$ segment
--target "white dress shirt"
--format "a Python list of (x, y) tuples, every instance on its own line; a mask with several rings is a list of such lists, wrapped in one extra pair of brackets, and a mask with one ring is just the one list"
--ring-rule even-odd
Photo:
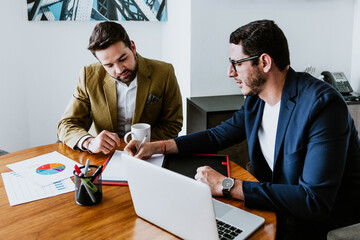
[[(116, 83), (117, 97), (117, 128), (116, 130), (119, 136), (122, 137), (131, 130), (131, 125), (135, 107), (136, 97), (137, 81), (137, 77), (127, 86), (126, 84), (114, 79)], [(78, 148), (84, 151), (82, 147), (83, 142), (88, 138), (93, 136), (89, 135), (86, 135), (79, 140), (77, 144)]]
[(129, 86), (117, 80), (116, 79), (117, 95), (117, 118), (118, 116), (117, 132), (119, 136), (123, 136), (128, 132), (131, 130), (131, 125), (135, 107), (136, 96), (137, 82), (137, 77), (135, 77), (135, 79), (131, 82)]

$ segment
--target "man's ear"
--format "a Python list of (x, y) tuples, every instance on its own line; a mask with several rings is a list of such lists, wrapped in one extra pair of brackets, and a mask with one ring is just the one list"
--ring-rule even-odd
[(134, 42), (134, 41), (131, 40), (130, 43), (130, 48), (135, 55), (136, 53), (136, 46)]
[(259, 60), (264, 72), (264, 73), (268, 73), (269, 72), (271, 68), (273, 63), (272, 59), (269, 54), (264, 53), (260, 56)]

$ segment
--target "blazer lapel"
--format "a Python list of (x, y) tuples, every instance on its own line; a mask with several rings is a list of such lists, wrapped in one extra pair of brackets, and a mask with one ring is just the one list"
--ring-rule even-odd
[[(254, 126), (249, 129), (252, 129), (251, 133), (249, 135), (248, 142), (249, 146), (255, 146), (258, 138), (258, 132), (262, 118), (264, 106), (264, 101), (262, 101), (259, 97), (258, 101), (259, 107), (253, 107), (253, 108), (250, 113), (249, 111), (248, 118), (251, 119), (251, 120), (247, 122), (252, 123), (253, 123)], [(254, 151), (256, 151), (259, 149), (255, 149), (253, 148)]]
[(136, 100), (134, 114), (132, 122), (133, 124), (139, 122), (141, 117), (142, 112), (143, 112), (148, 94), (150, 87), (151, 81), (149, 77), (150, 75), (150, 70), (149, 70), (144, 58), (137, 54), (138, 60), (137, 84)]
[(110, 75), (106, 74), (106, 76), (104, 79), (104, 84), (103, 86), (105, 98), (107, 102), (107, 107), (108, 105), (107, 112), (109, 114), (103, 117), (110, 117), (109, 122), (111, 122), (112, 126), (112, 131), (113, 131), (117, 130), (115, 129), (117, 125), (117, 97), (116, 82), (112, 79)]
[(282, 94), (280, 111), (279, 115), (277, 131), (275, 144), (274, 163), (274, 172), (275, 170), (276, 164), (279, 154), (287, 129), (293, 111), (296, 104), (290, 99), (296, 96), (297, 90), (297, 82), (296, 73), (290, 67), (286, 80)]

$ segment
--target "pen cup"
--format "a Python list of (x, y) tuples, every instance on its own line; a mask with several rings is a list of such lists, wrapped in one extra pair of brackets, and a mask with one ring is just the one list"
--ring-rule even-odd
[(87, 177), (84, 176), (84, 170), (85, 166), (80, 167), (81, 170), (82, 168), (82, 174), (80, 174), (80, 176), (74, 171), (75, 194), (75, 199), (77, 203), (78, 204), (84, 206), (90, 206), (98, 203), (101, 202), (102, 198), (102, 176), (101, 172), (94, 180), (92, 176), (98, 168), (98, 166), (94, 165), (89, 165), (89, 168), (87, 173)]

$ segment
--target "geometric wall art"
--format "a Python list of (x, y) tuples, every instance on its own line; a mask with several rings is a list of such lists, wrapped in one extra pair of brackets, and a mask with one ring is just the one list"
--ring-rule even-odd
[(27, 0), (28, 21), (104, 21), (108, 20), (117, 21), (166, 21), (167, 17), (166, 0)]

